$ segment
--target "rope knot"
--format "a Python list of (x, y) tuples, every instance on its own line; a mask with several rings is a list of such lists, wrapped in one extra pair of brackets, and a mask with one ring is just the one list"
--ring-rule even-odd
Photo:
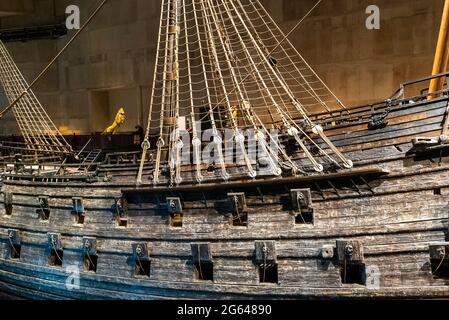
[(345, 252), (348, 257), (352, 257), (354, 252), (354, 249), (352, 245), (348, 244), (347, 246), (346, 244), (345, 251)]
[(141, 245), (138, 245), (136, 248), (136, 253), (138, 257), (142, 257), (143, 255), (143, 249)]

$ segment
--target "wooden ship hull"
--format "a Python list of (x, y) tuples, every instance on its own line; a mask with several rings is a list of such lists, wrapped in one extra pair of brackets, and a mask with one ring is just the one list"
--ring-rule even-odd
[[(440, 49), (432, 77), (404, 84), (394, 97), (378, 104), (348, 110), (296, 50), (257, 0), (162, 0), (161, 20), (147, 130), (132, 138), (134, 148), (142, 142), (142, 151), (125, 148), (113, 149), (113, 135), (109, 143), (90, 141), (77, 153), (58, 130), (30, 89), (81, 31), (82, 27), (38, 78), (29, 86), (0, 41), (0, 78), (11, 105), (0, 116), (12, 109), (22, 132), (28, 157), (16, 157), (17, 147), (2, 142), (3, 164), (0, 203), (0, 291), (31, 299), (180, 299), (445, 298), (449, 298), (449, 126), (448, 89), (441, 80), (448, 76), (443, 60), (448, 29), (443, 22)], [(196, 125), (211, 129), (210, 141), (218, 155), (212, 163), (182, 164), (180, 154), (184, 144), (180, 133), (183, 127), (194, 149), (188, 158), (198, 158), (201, 142)], [(222, 133), (231, 131), (234, 148), (241, 151), (244, 162), (225, 163)], [(242, 134), (247, 128), (255, 131), (261, 158), (249, 158), (249, 140)], [(430, 91), (406, 99), (405, 90), (431, 80)], [(37, 157), (39, 153), (59, 156), (59, 160)], [(121, 109), (111, 130), (124, 120)], [(276, 152), (267, 147), (269, 140), (279, 147)], [(328, 110), (311, 116), (309, 110)], [(280, 141), (274, 139), (274, 128), (280, 133)], [(104, 4), (105, 0), (87, 21), (91, 20)], [(449, 17), (448, 0), (444, 16)]]
[[(422, 137), (439, 137), (444, 129), (448, 97), (431, 100), (400, 100), (392, 107), (388, 103), (353, 110), (350, 116), (330, 114), (317, 116), (331, 140), (354, 161), (354, 169), (310, 176), (286, 177), (186, 185), (170, 188), (156, 188), (149, 184), (135, 187), (138, 159), (111, 156), (96, 168), (96, 179), (9, 174), (4, 172), (0, 213), (0, 290), (31, 299), (151, 299), (169, 298), (220, 299), (260, 298), (264, 299), (297, 298), (449, 298), (448, 256), (449, 198), (449, 181), (448, 145)], [(78, 288), (67, 286), (70, 268), (80, 269)], [(382, 114), (387, 108), (388, 118), (382, 126), (372, 128), (373, 114)], [(44, 208), (36, 202), (39, 197), (46, 197), (48, 206)], [(81, 210), (74, 202), (74, 198), (82, 199)], [(48, 219), (42, 220), (43, 209), (48, 210)]]

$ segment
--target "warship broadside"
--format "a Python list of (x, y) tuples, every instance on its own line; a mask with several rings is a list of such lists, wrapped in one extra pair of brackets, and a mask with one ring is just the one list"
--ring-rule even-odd
[(0, 80), (22, 134), (22, 141), (1, 142), (2, 182), (0, 201), (0, 291), (31, 299), (159, 299), (182, 298), (204, 299), (357, 298), (449, 298), (449, 105), (447, 77), (447, 22), (444, 17), (433, 76), (404, 83), (390, 99), (366, 106), (347, 108), (313, 70), (257, 0), (162, 0), (159, 36), (147, 129), (140, 134), (109, 135), (122, 120), (120, 111), (110, 131), (77, 142), (59, 132), (2, 43), (0, 47)]

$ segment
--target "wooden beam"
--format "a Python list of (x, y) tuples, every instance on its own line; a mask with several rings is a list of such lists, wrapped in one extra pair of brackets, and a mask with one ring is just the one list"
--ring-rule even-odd
[(380, 168), (365, 168), (361, 169), (348, 170), (327, 174), (316, 175), (308, 176), (288, 177), (269, 179), (260, 179), (245, 181), (235, 181), (227, 183), (194, 185), (196, 186), (188, 185), (183, 185), (176, 187), (168, 188), (170, 187), (155, 187), (152, 185), (149, 187), (145, 187), (134, 189), (126, 189), (122, 192), (126, 194), (150, 193), (173, 192), (212, 190), (228, 189), (233, 188), (243, 188), (263, 186), (280, 185), (291, 183), (313, 182), (327, 180), (332, 180), (341, 178), (345, 178), (374, 175), (386, 175), (390, 172)]
[[(435, 75), (446, 71), (448, 66), (449, 58), (449, 0), (445, 0), (445, 2), (438, 40), (435, 57), (432, 74)], [(439, 91), (443, 88), (445, 77), (442, 78), (432, 79), (430, 83), (429, 90), (429, 94)], [(431, 100), (434, 96), (429, 96), (428, 99)]]

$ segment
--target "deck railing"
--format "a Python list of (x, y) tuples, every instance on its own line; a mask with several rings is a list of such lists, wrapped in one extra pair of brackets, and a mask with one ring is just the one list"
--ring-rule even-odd
[(429, 83), (433, 79), (442, 79), (449, 76), (449, 72), (439, 74), (422, 78), (407, 82), (401, 84), (399, 89), (389, 98), (383, 101), (351, 108), (347, 110), (343, 109), (327, 112), (314, 113), (309, 117), (312, 121), (317, 122), (324, 126), (332, 124), (333, 126), (337, 122), (361, 122), (370, 118), (377, 113), (381, 113), (386, 110), (384, 109), (404, 106), (412, 103), (416, 103), (434, 99), (449, 99), (449, 86), (447, 82), (442, 90), (432, 93), (428, 93), (428, 86), (423, 89), (422, 84), (425, 83)]

